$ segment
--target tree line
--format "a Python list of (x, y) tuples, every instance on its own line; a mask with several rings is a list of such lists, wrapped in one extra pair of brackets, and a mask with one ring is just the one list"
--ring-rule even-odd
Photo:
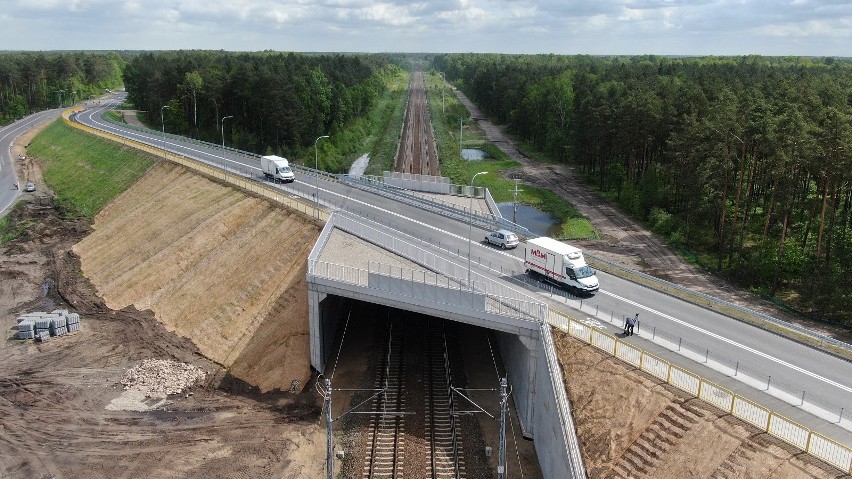
[(124, 81), (130, 103), (138, 109), (146, 111), (150, 127), (218, 143), (225, 137), (228, 146), (264, 154), (277, 154), (298, 157), (304, 148), (313, 147), (316, 137), (341, 131), (349, 120), (366, 113), (385, 89), (382, 78), (393, 68), (386, 57), (379, 55), (315, 55), (273, 52), (235, 53), (216, 51), (144, 52), (131, 58), (124, 72)]
[(650, 56), (612, 57), (540, 55), (449, 54), (436, 56), (433, 64), (498, 122), (505, 124), (526, 143), (557, 161), (574, 164), (591, 184), (673, 243), (695, 251), (706, 265), (745, 286), (792, 303), (808, 311), (852, 325), (852, 202), (852, 63), (848, 59), (752, 56), (684, 58)]
[(63, 106), (70, 106), (73, 102), (102, 95), (105, 89), (118, 88), (122, 82), (122, 70), (126, 61), (120, 54), (110, 52), (0, 52), (0, 124), (7, 124), (36, 111)]

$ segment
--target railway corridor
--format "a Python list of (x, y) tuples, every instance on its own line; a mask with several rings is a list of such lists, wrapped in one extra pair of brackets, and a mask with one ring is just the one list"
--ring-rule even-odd
[(433, 129), (429, 112), (424, 77), (419, 65), (412, 74), (408, 105), (406, 109), (402, 133), (398, 147), (395, 163), (395, 171), (398, 172), (437, 176), (441, 175)]
[[(366, 375), (372, 379), (371, 398), (361, 416), (355, 437), (361, 438), (354, 455), (360, 462), (359, 477), (366, 479), (378, 478), (433, 479), (460, 479), (488, 477), (488, 466), (484, 457), (470, 461), (466, 460), (465, 439), (473, 436), (479, 444), (482, 434), (476, 420), (459, 415), (459, 402), (452, 388), (455, 372), (463, 370), (456, 349), (446, 330), (447, 322), (393, 309), (385, 321), (379, 321), (376, 327), (375, 349)], [(356, 394), (352, 399), (353, 406), (365, 400)]]

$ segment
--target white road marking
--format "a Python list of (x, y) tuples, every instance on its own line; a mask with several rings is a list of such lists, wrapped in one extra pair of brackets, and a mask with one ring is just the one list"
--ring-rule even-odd
[(640, 308), (687, 327), (752, 353), (789, 368), (807, 375), (848, 392), (852, 392), (852, 388), (839, 383), (775, 357), (757, 350), (715, 333), (711, 332), (648, 307), (641, 304), (607, 291), (601, 290), (599, 292)]

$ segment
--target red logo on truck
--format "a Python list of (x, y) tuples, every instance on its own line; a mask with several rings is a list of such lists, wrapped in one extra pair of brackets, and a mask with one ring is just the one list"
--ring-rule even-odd
[(544, 259), (546, 259), (547, 255), (543, 252), (537, 249), (532, 249), (530, 252), (531, 255)]

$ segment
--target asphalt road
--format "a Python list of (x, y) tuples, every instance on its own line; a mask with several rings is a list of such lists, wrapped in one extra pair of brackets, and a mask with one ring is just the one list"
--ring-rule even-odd
[[(20, 195), (24, 187), (25, 179), (17, 179), (13, 164), (14, 158), (12, 158), (11, 147), (16, 138), (27, 131), (35, 125), (53, 117), (58, 117), (61, 110), (49, 110), (33, 114), (0, 129), (0, 216), (5, 215), (9, 209)], [(19, 191), (14, 188), (15, 182), (19, 183)]]
[[(595, 296), (581, 301), (550, 297), (544, 285), (527, 285), (517, 281), (524, 278), (522, 260), (523, 248), (507, 251), (484, 244), (482, 240), (486, 232), (473, 226), (472, 262), (477, 271), (503, 281), (560, 309), (573, 309), (572, 315), (586, 318), (613, 333), (618, 333), (624, 316), (639, 313), (640, 325), (638, 334), (627, 339), (645, 348), (656, 351), (670, 361), (692, 370), (709, 368), (717, 381), (729, 381), (731, 387), (748, 384), (746, 396), (759, 402), (769, 394), (798, 406), (804, 392), (804, 404), (786, 415), (793, 416), (796, 411), (811, 410), (825, 419), (810, 421), (811, 415), (795, 415), (794, 419), (847, 444), (852, 442), (852, 363), (711, 311), (604, 273), (598, 273), (601, 289)], [(326, 179), (297, 173), (295, 183), (276, 187), (312, 201), (317, 190), (321, 204), (332, 209), (340, 209), (375, 220), (409, 237), (421, 240), (432, 247), (433, 252), (463, 264), (467, 262), (469, 224)], [(100, 118), (101, 107), (77, 114), (77, 120), (85, 124), (220, 166), (225, 165), (233, 171), (248, 171), (259, 166), (257, 161), (208, 145), (172, 138), (165, 138), (157, 132), (144, 133), (107, 122)], [(845, 412), (839, 427), (832, 425)]]

